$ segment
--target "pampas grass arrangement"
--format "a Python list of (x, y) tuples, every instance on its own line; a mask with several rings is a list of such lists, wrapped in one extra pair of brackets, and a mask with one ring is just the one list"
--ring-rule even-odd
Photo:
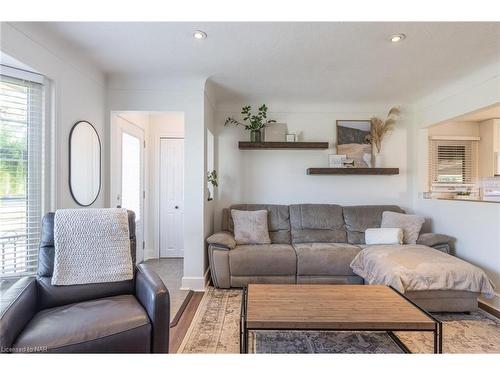
[(368, 138), (370, 142), (377, 150), (377, 154), (380, 153), (381, 149), (382, 142), (385, 136), (392, 132), (400, 113), (400, 109), (397, 107), (392, 107), (389, 111), (384, 121), (377, 117), (373, 117), (370, 119), (371, 123), (371, 130), (370, 134)]

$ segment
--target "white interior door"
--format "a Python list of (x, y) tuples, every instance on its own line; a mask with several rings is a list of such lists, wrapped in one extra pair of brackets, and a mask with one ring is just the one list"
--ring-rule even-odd
[(184, 249), (183, 235), (184, 203), (184, 139), (174, 138), (161, 138), (160, 143), (160, 207), (159, 224), (160, 242), (160, 257), (183, 257)]
[(116, 165), (118, 170), (115, 172), (118, 178), (115, 195), (116, 199), (116, 205), (135, 212), (136, 224), (137, 260), (140, 261), (143, 259), (144, 239), (144, 137), (144, 130), (138, 126), (119, 118), (117, 122), (118, 143), (115, 151), (118, 159)]

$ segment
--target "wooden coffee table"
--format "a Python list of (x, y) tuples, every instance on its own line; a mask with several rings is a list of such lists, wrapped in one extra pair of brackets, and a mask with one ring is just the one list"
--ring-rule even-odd
[(251, 284), (243, 292), (240, 326), (240, 353), (248, 353), (248, 338), (250, 330), (294, 330), (317, 331), (385, 331), (406, 354), (411, 352), (393, 332), (398, 331), (427, 331), (433, 333), (434, 343), (434, 353), (442, 353), (442, 323), (403, 295), (389, 286), (371, 285), (288, 285)]

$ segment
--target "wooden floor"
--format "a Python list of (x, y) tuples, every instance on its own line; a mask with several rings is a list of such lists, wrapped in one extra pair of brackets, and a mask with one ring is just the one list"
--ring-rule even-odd
[(194, 292), (191, 296), (189, 302), (185, 308), (176, 325), (170, 328), (169, 353), (176, 353), (180, 346), (186, 334), (193, 319), (197, 309), (202, 299), (204, 292)]

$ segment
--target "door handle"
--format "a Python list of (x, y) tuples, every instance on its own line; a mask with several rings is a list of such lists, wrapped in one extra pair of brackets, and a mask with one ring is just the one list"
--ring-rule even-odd
[(173, 208), (178, 209), (179, 209), (179, 206), (176, 206)]

